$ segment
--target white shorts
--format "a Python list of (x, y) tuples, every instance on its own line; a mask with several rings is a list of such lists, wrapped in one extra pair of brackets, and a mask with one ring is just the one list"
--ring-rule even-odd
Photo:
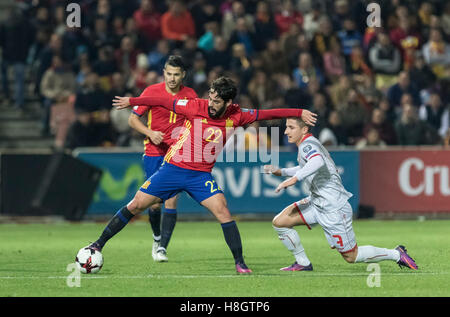
[(299, 201), (294, 203), (295, 206), (306, 226), (311, 230), (311, 226), (318, 224), (323, 228), (326, 237), (330, 246), (337, 249), (341, 253), (345, 253), (353, 251), (357, 246), (354, 232), (352, 226), (352, 220), (353, 212), (351, 207), (348, 202), (340, 209), (336, 211), (326, 213), (318, 211), (316, 207), (310, 202), (303, 204)]

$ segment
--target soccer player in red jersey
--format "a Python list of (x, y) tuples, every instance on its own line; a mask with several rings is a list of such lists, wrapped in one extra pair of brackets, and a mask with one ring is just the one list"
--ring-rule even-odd
[(113, 101), (113, 105), (120, 109), (135, 105), (162, 106), (186, 117), (184, 128), (177, 141), (171, 146), (164, 159), (164, 163), (158, 171), (143, 184), (132, 200), (113, 217), (97, 241), (87, 247), (101, 251), (106, 242), (121, 230), (133, 216), (141, 212), (153, 204), (166, 200), (181, 191), (185, 191), (195, 200), (210, 211), (221, 224), (226, 242), (234, 258), (236, 271), (241, 274), (248, 274), (252, 272), (244, 262), (241, 239), (236, 223), (232, 219), (223, 193), (210, 173), (215, 161), (231, 133), (227, 133), (228, 130), (251, 123), (258, 120), (266, 120), (290, 117), (300, 117), (308, 124), (313, 125), (316, 121), (316, 115), (307, 110), (298, 109), (242, 110), (239, 105), (232, 103), (237, 91), (236, 85), (230, 78), (221, 77), (212, 82), (209, 94), (209, 99), (186, 99), (164, 98), (155, 96), (134, 98), (122, 97), (116, 97)]
[[(170, 146), (177, 139), (172, 139), (172, 133), (174, 129), (183, 125), (185, 117), (163, 107), (155, 107), (151, 108), (138, 105), (134, 107), (129, 119), (129, 125), (136, 130), (146, 136), (144, 141), (145, 151), (143, 158), (144, 167), (147, 179), (151, 177), (160, 167), (163, 162), (163, 158)], [(160, 262), (164, 262), (168, 261), (167, 254), (167, 247), (173, 232), (176, 222), (177, 216), (176, 205), (177, 195), (164, 202), (165, 208), (161, 222), (161, 204), (156, 204), (148, 208), (149, 220), (152, 228), (154, 241), (152, 248), (152, 256), (155, 261)], [(165, 98), (175, 98), (179, 99), (188, 98), (196, 98), (197, 95), (193, 89), (183, 86), (182, 82), (186, 74), (185, 66), (180, 56), (170, 55), (166, 61), (163, 72), (164, 78), (164, 82), (149, 86), (144, 90), (140, 96), (157, 96)], [(142, 122), (140, 118), (147, 115), (147, 126)]]

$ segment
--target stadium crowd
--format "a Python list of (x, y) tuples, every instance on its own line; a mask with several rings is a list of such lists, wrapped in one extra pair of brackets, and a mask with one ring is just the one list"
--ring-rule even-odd
[[(363, 148), (367, 146), (449, 144), (450, 43), (450, 2), (443, 0), (395, 0), (377, 1), (381, 7), (381, 27), (368, 27), (366, 6), (373, 1), (357, 0), (225, 0), (169, 1), (141, 0), (81, 0), (81, 27), (69, 27), (66, 22), (68, 1), (23, 0), (0, 27), (0, 43), (2, 50), (2, 92), (17, 108), (25, 107), (25, 73), (31, 74), (35, 94), (40, 98), (44, 110), (42, 134), (57, 134), (56, 146), (71, 148), (82, 146), (127, 146), (140, 137), (127, 127), (127, 121), (111, 109), (112, 96), (137, 96), (149, 85), (162, 81), (162, 71), (166, 58), (171, 54), (181, 55), (189, 69), (184, 83), (195, 90), (200, 97), (206, 97), (209, 83), (221, 75), (231, 76), (239, 85), (238, 103), (248, 108), (303, 107), (320, 114), (313, 132), (324, 144), (333, 146), (348, 145)], [(73, 109), (73, 116), (68, 115), (61, 133), (55, 131), (51, 118)], [(9, 67), (14, 69), (14, 95), (10, 97), (8, 83), (5, 77)], [(287, 143), (280, 132), (280, 144)], [(268, 123), (283, 126), (282, 122)]]

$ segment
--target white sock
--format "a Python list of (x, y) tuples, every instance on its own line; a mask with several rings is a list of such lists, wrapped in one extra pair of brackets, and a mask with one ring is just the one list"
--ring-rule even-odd
[(303, 247), (300, 241), (300, 238), (296, 230), (289, 228), (279, 228), (274, 226), (274, 228), (277, 232), (280, 240), (294, 256), (298, 264), (305, 266), (309, 265), (311, 263), (307, 256)]
[(379, 262), (384, 260), (388, 260), (397, 261), (400, 259), (400, 254), (398, 250), (392, 249), (380, 248), (372, 246), (358, 246), (358, 253), (356, 258), (355, 263), (363, 262), (368, 263)]
[(161, 238), (161, 235), (157, 236), (156, 237), (153, 233), (153, 238), (155, 242), (160, 242)]

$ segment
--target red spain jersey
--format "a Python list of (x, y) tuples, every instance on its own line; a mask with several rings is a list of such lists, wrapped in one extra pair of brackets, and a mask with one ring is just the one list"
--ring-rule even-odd
[(211, 172), (217, 158), (227, 140), (234, 132), (234, 128), (248, 124), (258, 120), (267, 120), (291, 117), (302, 117), (302, 109), (269, 109), (265, 110), (247, 109), (241, 109), (238, 104), (233, 104), (229, 106), (221, 117), (217, 119), (213, 119), (208, 116), (208, 99), (186, 99), (160, 98), (151, 96), (145, 97), (129, 98), (130, 105), (134, 106), (139, 104), (151, 107), (158, 106), (162, 106), (171, 111), (186, 118), (183, 128), (179, 130), (179, 136), (176, 142), (172, 144), (165, 156), (164, 160), (174, 165), (187, 169), (209, 172)]
[[(164, 156), (172, 143), (177, 140), (172, 138), (172, 132), (176, 127), (180, 127), (184, 124), (185, 117), (180, 114), (176, 114), (173, 110), (169, 110), (163, 107), (151, 107), (138, 105), (133, 108), (133, 113), (140, 117), (147, 114), (147, 125), (149, 129), (164, 133), (164, 140), (156, 146), (147, 136), (144, 141), (145, 151), (145, 155), (150, 156)], [(184, 98), (196, 98), (197, 96), (196, 92), (192, 89), (182, 85), (178, 93), (174, 95), (172, 95), (166, 91), (164, 82), (149, 86), (142, 92), (141, 97), (148, 96), (183, 99)]]

